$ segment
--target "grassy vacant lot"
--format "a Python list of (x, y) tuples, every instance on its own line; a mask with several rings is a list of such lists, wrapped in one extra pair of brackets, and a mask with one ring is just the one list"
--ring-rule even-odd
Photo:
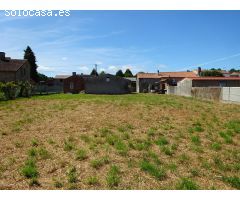
[(19, 99), (14, 101), (0, 102), (0, 189), (240, 189), (240, 105), (234, 105), (210, 102), (175, 96), (143, 94), (117, 96), (95, 95), (60, 95), (39, 96), (28, 99)]

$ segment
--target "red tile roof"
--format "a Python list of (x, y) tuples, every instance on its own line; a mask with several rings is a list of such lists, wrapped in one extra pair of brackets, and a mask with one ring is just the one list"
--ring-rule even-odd
[(174, 78), (188, 78), (197, 77), (197, 75), (193, 72), (159, 72), (159, 74), (157, 73), (139, 73), (137, 74), (137, 78), (165, 78), (169, 77)]
[(21, 59), (23, 60), (17, 59), (10, 59), (6, 61), (4, 61), (0, 60), (0, 71), (3, 72), (14, 72), (18, 71), (18, 69), (22, 67), (27, 61), (28, 60)]

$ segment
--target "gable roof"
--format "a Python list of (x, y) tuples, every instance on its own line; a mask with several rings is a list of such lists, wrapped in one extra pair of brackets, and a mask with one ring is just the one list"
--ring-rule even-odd
[(10, 59), (6, 61), (0, 60), (0, 71), (3, 72), (15, 72), (19, 70), (27, 61), (28, 60), (22, 59)]
[(65, 79), (71, 76), (72, 75), (57, 75), (53, 78), (56, 79)]
[(161, 72), (157, 73), (139, 73), (137, 74), (137, 78), (151, 78), (149, 79), (154, 78), (152, 79), (159, 78), (169, 78), (167, 77), (176, 78), (186, 78), (197, 77), (197, 75), (193, 72)]

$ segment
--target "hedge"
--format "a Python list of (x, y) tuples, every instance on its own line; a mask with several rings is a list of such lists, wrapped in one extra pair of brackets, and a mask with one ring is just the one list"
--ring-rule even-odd
[(28, 82), (16, 82), (18, 83), (13, 82), (1, 83), (0, 81), (0, 100), (4, 100), (15, 99), (18, 97), (30, 97), (31, 95), (32, 87), (30, 83)]

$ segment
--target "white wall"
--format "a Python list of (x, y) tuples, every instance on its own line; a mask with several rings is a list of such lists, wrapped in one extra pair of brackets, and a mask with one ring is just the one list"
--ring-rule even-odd
[(225, 101), (236, 102), (240, 102), (240, 87), (223, 87), (222, 90), (222, 100)]
[(177, 86), (168, 86), (167, 89), (167, 94), (171, 94), (183, 96), (189, 96), (190, 98), (191, 94), (192, 84), (192, 80), (190, 79), (185, 79), (183, 80), (178, 82)]

